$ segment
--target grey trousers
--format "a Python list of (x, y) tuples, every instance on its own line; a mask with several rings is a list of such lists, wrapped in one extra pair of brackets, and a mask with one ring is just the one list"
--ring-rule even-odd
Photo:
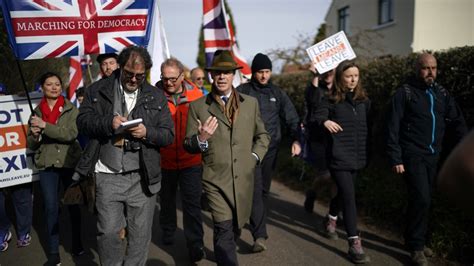
[[(153, 218), (156, 201), (156, 194), (151, 195), (141, 181), (140, 173), (136, 172), (122, 174), (113, 174), (97, 173), (96, 184), (96, 205), (98, 213), (97, 230), (98, 251), (100, 259), (101, 265), (109, 266), (124, 265), (145, 265), (148, 255), (149, 246), (151, 239)], [(127, 250), (125, 253), (125, 246), (119, 235), (119, 231), (126, 226), (128, 242)], [(123, 215), (126, 210), (127, 216)]]

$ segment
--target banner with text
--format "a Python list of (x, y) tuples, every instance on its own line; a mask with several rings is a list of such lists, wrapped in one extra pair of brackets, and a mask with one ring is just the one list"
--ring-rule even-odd
[(6, 24), (10, 42), (16, 57), (20, 59), (34, 59), (104, 53), (117, 53), (127, 46), (133, 45), (146, 46), (149, 40), (150, 19), (148, 14), (152, 14), (153, 0), (119, 0), (115, 1), (91, 0), (51, 0), (47, 1), (29, 0), (2, 0), (1, 4), (4, 18)]
[[(38, 172), (34, 166), (33, 160), (34, 152), (28, 149), (26, 141), (28, 126), (28, 121), (31, 114), (26, 97), (13, 96), (0, 96), (0, 184), (0, 188), (31, 182), (38, 179)], [(29, 93), (34, 107), (38, 105), (43, 95), (40, 93)]]
[(307, 49), (307, 52), (312, 62), (315, 66), (317, 70), (320, 74), (324, 73), (337, 67), (338, 64), (343, 61), (348, 60), (354, 59), (356, 56), (344, 32), (341, 31), (333, 35), (314, 45)]

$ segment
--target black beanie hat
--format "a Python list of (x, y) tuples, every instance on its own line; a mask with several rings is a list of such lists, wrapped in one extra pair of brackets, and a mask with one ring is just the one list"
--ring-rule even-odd
[(260, 53), (258, 53), (253, 59), (251, 67), (252, 73), (254, 73), (260, 70), (264, 69), (268, 69), (272, 70), (272, 63), (267, 55)]

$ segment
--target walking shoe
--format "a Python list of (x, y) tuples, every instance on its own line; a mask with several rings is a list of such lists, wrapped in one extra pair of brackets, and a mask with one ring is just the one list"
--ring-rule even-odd
[(162, 243), (165, 245), (173, 245), (174, 243), (174, 232), (163, 231), (162, 239)]
[(265, 244), (266, 239), (264, 238), (257, 238), (254, 243), (252, 251), (255, 253), (261, 252), (266, 250), (267, 248)]
[(191, 249), (189, 253), (190, 258), (192, 263), (195, 263), (202, 260), (206, 258), (206, 253), (203, 246), (201, 246), (197, 245), (192, 248)]
[(327, 238), (332, 240), (336, 240), (338, 239), (338, 235), (336, 231), (337, 225), (337, 219), (333, 219), (328, 216), (327, 216), (325, 220), (323, 222), (323, 226), (325, 226), (325, 234)]
[(60, 258), (59, 254), (57, 253), (53, 253), (48, 255), (48, 261), (42, 266), (57, 266), (61, 265)]
[(370, 262), (370, 258), (364, 253), (361, 243), (361, 239), (360, 237), (356, 237), (354, 238), (350, 238), (348, 239), (349, 243), (349, 247), (348, 254), (351, 261), (356, 264), (362, 264)]
[(27, 234), (21, 237), (17, 240), (17, 246), (18, 248), (25, 247), (29, 245), (30, 245), (31, 241), (31, 237), (29, 233), (27, 233)]
[(411, 254), (411, 258), (413, 265), (422, 266), (427, 266), (428, 264), (428, 262), (425, 256), (424, 251), (413, 251)]
[(305, 211), (309, 213), (313, 213), (314, 206), (314, 202), (316, 199), (316, 192), (313, 190), (308, 190), (306, 193), (306, 195), (304, 203), (304, 207)]
[(78, 257), (84, 255), (85, 253), (84, 248), (83, 250), (82, 246), (78, 247), (73, 247), (72, 250), (72, 254), (74, 257)]
[(9, 241), (11, 240), (12, 234), (9, 230), (3, 237), (4, 238), (0, 238), (2, 242), (0, 242), (0, 252), (3, 252), (7, 250), (9, 245), (8, 244)]
[(81, 256), (84, 254), (85, 254), (85, 252), (83, 248), (82, 241), (79, 239), (75, 238), (72, 242), (72, 247), (71, 251), (72, 255), (76, 257)]
[(427, 257), (433, 257), (434, 255), (434, 251), (433, 253), (432, 249), (428, 248), (429, 247), (424, 246), (423, 252), (426, 258)]

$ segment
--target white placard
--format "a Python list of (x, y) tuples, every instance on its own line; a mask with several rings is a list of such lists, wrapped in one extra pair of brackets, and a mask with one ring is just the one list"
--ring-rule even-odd
[(356, 56), (344, 32), (341, 31), (335, 34), (312, 46), (306, 50), (312, 62), (315, 66), (317, 70), (320, 74), (324, 73), (337, 67), (338, 64), (343, 61), (348, 60), (354, 59)]
[[(22, 97), (14, 95), (0, 96), (0, 188), (34, 181), (39, 178), (37, 169), (34, 166), (33, 160), (34, 152), (28, 149), (26, 141), (28, 126), (28, 121), (31, 113), (26, 96)], [(43, 95), (40, 93), (29, 93), (34, 107), (38, 105)]]

